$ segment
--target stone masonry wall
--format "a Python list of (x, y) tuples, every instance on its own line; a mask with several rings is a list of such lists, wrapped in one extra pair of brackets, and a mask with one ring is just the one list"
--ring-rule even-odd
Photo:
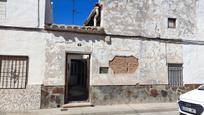
[[(92, 104), (97, 105), (106, 105), (117, 104), (138, 103), (148, 103), (171, 102), (175, 102), (179, 96), (180, 95), (186, 92), (194, 89), (198, 87), (200, 84), (187, 84), (184, 86), (180, 87), (176, 87), (165, 85), (126, 85), (106, 86), (91, 86), (90, 95), (89, 99)], [(62, 86), (42, 86), (41, 101), (41, 109), (50, 108), (56, 108), (61, 107), (64, 103), (64, 87)]]
[(56, 108), (61, 107), (64, 103), (64, 86), (42, 86), (41, 91), (42, 91), (41, 94), (41, 109), (46, 108)]
[(105, 105), (118, 104), (137, 103), (147, 103), (172, 102), (176, 102), (176, 101), (179, 96), (180, 95), (186, 92), (196, 88), (200, 85), (198, 84), (190, 84), (180, 87), (174, 87), (166, 85), (145, 85), (125, 86), (93, 86), (91, 92), (92, 90), (91, 97), (91, 102), (95, 105)]

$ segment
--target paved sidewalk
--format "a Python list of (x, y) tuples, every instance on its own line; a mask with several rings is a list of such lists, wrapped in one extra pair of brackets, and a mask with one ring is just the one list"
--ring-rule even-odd
[[(159, 113), (166, 112), (175, 112), (177, 111), (177, 107), (176, 103), (148, 103), (146, 104), (131, 104), (115, 105), (99, 106), (89, 107), (85, 107), (69, 108), (66, 110), (61, 111), (63, 110), (61, 108), (55, 109), (50, 109), (32, 110), (27, 112), (19, 113), (2, 113), (2, 115), (115, 115), (120, 115), (129, 114), (133, 115), (133, 114), (137, 115), (147, 113), (155, 113), (155, 115), (158, 111)], [(0, 114), (1, 115), (1, 112)]]

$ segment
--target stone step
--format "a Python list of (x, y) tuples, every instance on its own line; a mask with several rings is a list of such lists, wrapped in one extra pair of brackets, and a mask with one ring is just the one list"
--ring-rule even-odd
[(83, 102), (81, 103), (71, 103), (65, 104), (61, 107), (65, 108), (69, 108), (80, 107), (87, 107), (94, 106), (94, 105), (88, 102)]

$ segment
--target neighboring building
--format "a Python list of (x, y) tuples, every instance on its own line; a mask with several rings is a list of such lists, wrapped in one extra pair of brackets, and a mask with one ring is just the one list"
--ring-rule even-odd
[(63, 104), (74, 102), (88, 102), (95, 105), (106, 104), (140, 103), (157, 102), (169, 102), (176, 101), (177, 97), (181, 94), (196, 87), (200, 84), (204, 83), (204, 63), (202, 63), (204, 47), (204, 22), (204, 12), (202, 8), (204, 7), (204, 0), (120, 0), (101, 0), (96, 6), (85, 23), (84, 27), (58, 25), (52, 24), (52, 13), (51, 5), (49, 0), (18, 0), (18, 2), (13, 0), (0, 0), (0, 101), (0, 112), (7, 111), (24, 111), (32, 109), (49, 108), (61, 107)]

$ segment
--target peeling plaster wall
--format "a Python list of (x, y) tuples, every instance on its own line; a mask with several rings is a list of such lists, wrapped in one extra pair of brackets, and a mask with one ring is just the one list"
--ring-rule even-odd
[[(105, 36), (90, 35), (84, 34), (79, 34), (58, 32), (49, 33), (49, 39), (47, 39), (46, 54), (46, 68), (45, 72), (44, 85), (65, 85), (65, 53), (91, 53), (90, 83), (92, 85), (134, 85), (138, 83), (143, 84), (167, 84), (168, 78), (167, 63), (183, 63), (182, 56), (182, 45), (178, 44), (174, 44), (166, 43), (159, 41), (146, 41), (136, 38), (132, 38), (128, 39), (112, 37), (111, 40), (111, 44), (104, 42)], [(99, 67), (109, 67), (109, 61), (113, 59), (116, 56), (133, 56), (139, 59), (139, 65), (137, 69), (134, 73), (128, 74), (114, 74), (110, 67), (108, 74), (99, 74)], [(78, 46), (79, 42), (82, 46)]]
[[(64, 85), (65, 83), (65, 63), (66, 53), (89, 53), (93, 52), (93, 44), (98, 44), (100, 45), (102, 41), (102, 37), (94, 35), (86, 35), (72, 33), (54, 32), (49, 34), (49, 39), (47, 39), (46, 54), (45, 52), (46, 58), (46, 68), (45, 72), (44, 85)], [(79, 43), (83, 45), (80, 48), (78, 45)]]
[[(184, 38), (184, 39), (187, 37), (191, 38), (196, 31), (196, 18), (195, 20), (196, 14), (196, 1), (194, 0), (100, 0), (100, 2), (103, 6), (102, 15), (102, 25), (105, 29), (107, 33), (111, 34), (134, 35), (138, 35), (148, 37), (158, 37), (175, 39)], [(177, 18), (177, 25), (176, 29), (168, 28), (167, 26), (167, 22), (168, 18)]]
[[(146, 76), (147, 79), (150, 72), (151, 74), (151, 78), (155, 79), (154, 83), (158, 83), (156, 76), (158, 72), (154, 67), (160, 67), (162, 68), (159, 76), (168, 76), (163, 74), (167, 72), (165, 63), (183, 63), (183, 74), (184, 84), (195, 83), (203, 83), (203, 70), (204, 66), (202, 62), (203, 56), (203, 52), (204, 30), (203, 26), (204, 14), (203, 8), (204, 6), (204, 0), (100, 0), (100, 2), (103, 6), (102, 13), (102, 25), (105, 29), (108, 34), (116, 34), (137, 36), (138, 35), (148, 37), (157, 37), (175, 39), (180, 39), (187, 40), (191, 40), (192, 44), (190, 43), (178, 44), (173, 43), (165, 44), (161, 44), (157, 47), (159, 45), (154, 45), (153, 46), (154, 42), (148, 43), (147, 55), (143, 49), (143, 53), (139, 55), (143, 56), (140, 61), (145, 60), (140, 66), (140, 72), (139, 76)], [(176, 25), (176, 29), (171, 29), (167, 27), (167, 21), (168, 17), (177, 19)], [(160, 56), (153, 55), (149, 52), (155, 52), (154, 49), (160, 50), (159, 52)], [(143, 79), (145, 83), (149, 83), (153, 81), (153, 80), (146, 82), (146, 79)], [(150, 56), (154, 57), (148, 59)], [(157, 58), (158, 62), (154, 60)], [(151, 63), (153, 59), (155, 62)], [(115, 43), (118, 44), (118, 42)]]
[[(112, 38), (112, 44), (104, 47), (98, 47), (97, 44), (94, 48), (93, 57), (92, 61), (93, 61), (95, 67), (92, 67), (93, 71), (93, 76), (92, 80), (94, 85), (134, 85), (138, 83), (143, 84), (166, 84), (167, 82), (168, 75), (167, 70), (167, 58), (169, 58), (172, 53), (172, 52), (168, 50), (166, 46), (167, 45), (166, 43), (162, 43), (158, 41), (146, 41), (134, 39)], [(106, 75), (98, 74), (99, 72), (98, 66), (108, 66), (108, 65), (107, 61), (113, 59), (116, 55), (121, 56), (134, 56), (139, 59), (139, 64), (138, 68), (135, 73), (131, 74), (114, 74), (110, 70), (110, 73)], [(179, 52), (183, 49), (180, 49), (181, 45), (174, 45), (175, 49), (174, 53), (178, 52), (177, 54), (179, 54), (174, 56), (175, 58), (171, 61), (182, 62), (181, 54), (180, 55)]]
[(28, 56), (29, 58), (28, 80), (28, 82), (29, 85), (36, 84), (42, 84), (43, 78), (44, 78), (45, 62), (45, 43), (46, 34), (45, 34), (38, 32), (21, 31), (11, 30), (0, 30), (1, 39), (0, 40), (0, 55), (7, 55)]
[[(90, 83), (92, 91), (90, 94), (91, 102), (98, 104), (112, 104), (137, 102), (162, 102), (175, 101), (180, 94), (188, 90), (183, 87), (177, 88), (168, 87), (168, 63), (183, 63), (184, 68), (183, 73), (184, 84), (199, 84), (203, 83), (204, 65), (202, 62), (204, 57), (203, 53), (204, 47), (202, 44), (192, 45), (194, 44), (181, 44), (170, 42), (161, 41), (158, 39), (152, 40), (148, 40), (138, 37), (131, 37), (131, 38), (119, 36), (118, 37), (86, 34), (66, 32), (40, 31), (27, 31), (19, 30), (1, 29), (0, 32), (1, 37), (0, 42), (0, 55), (20, 55), (29, 56), (28, 88), (20, 90), (12, 90), (0, 89), (2, 93), (0, 102), (5, 103), (9, 101), (10, 103), (0, 109), (3, 111), (12, 111), (10, 107), (14, 107), (21, 103), (15, 110), (40, 109), (40, 95), (41, 97), (41, 108), (61, 106), (64, 102), (65, 68), (66, 53), (80, 53), (91, 54), (90, 63)], [(170, 39), (199, 40), (203, 41), (204, 31), (203, 25), (204, 13), (203, 9), (204, 5), (204, 0), (114, 0), (99, 0), (103, 4), (102, 19), (102, 25), (108, 34), (116, 34), (136, 36), (138, 35), (148, 37), (160, 37)], [(0, 25), (28, 27), (37, 27), (36, 2), (21, 0), (29, 4), (22, 7), (21, 2), (17, 3), (11, 3), (10, 0), (7, 0), (7, 16), (5, 22)], [(99, 67), (109, 67), (109, 62), (116, 56), (133, 56), (137, 58), (139, 63), (135, 73), (120, 74), (116, 74), (109, 68), (108, 74), (99, 74)], [(167, 17), (177, 18), (177, 29), (167, 29)], [(44, 26), (44, 20), (43, 16), (44, 4), (43, 0), (40, 0), (41, 4), (40, 11), (40, 26)], [(12, 11), (20, 6), (23, 10), (19, 10), (11, 14)], [(105, 43), (106, 37), (111, 39), (111, 43)], [(24, 16), (18, 15), (25, 11)], [(12, 98), (6, 98), (10, 96)], [(40, 86), (42, 84), (45, 86)]]

